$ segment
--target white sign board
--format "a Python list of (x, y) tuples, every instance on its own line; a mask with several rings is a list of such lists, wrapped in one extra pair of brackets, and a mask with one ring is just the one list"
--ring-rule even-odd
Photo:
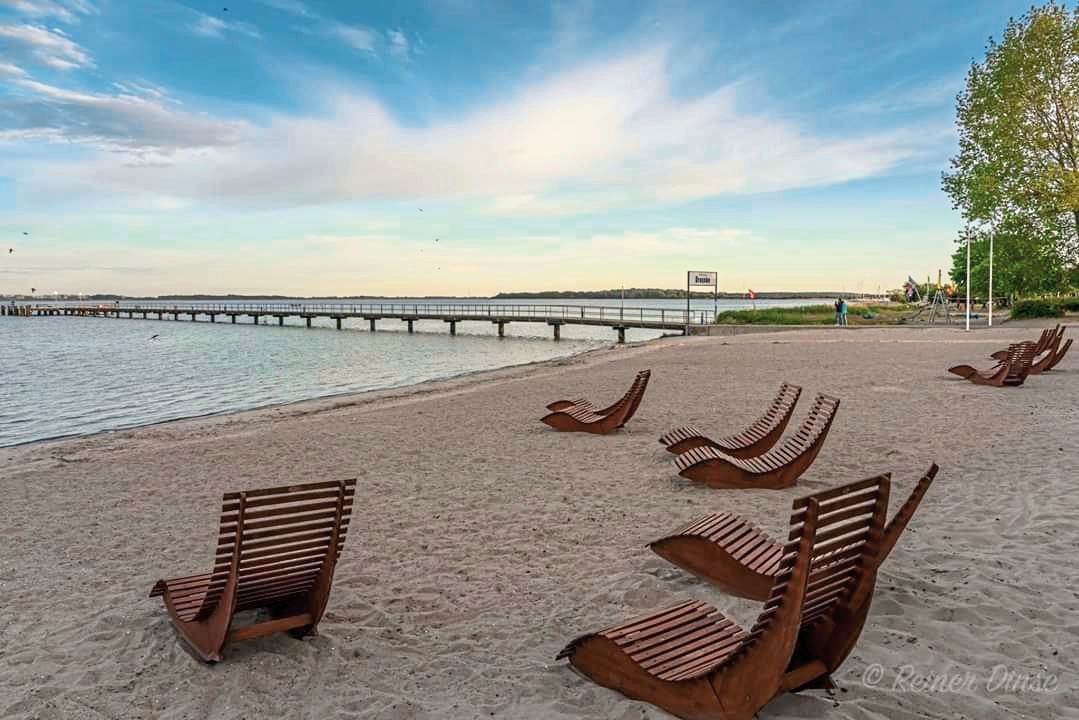
[(689, 285), (694, 286), (706, 286), (713, 287), (717, 285), (717, 272), (705, 272), (689, 271)]

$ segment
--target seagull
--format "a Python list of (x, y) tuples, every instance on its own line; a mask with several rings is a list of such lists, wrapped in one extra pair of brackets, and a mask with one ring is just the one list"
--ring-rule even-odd
[(439, 242), (439, 238), (437, 238), (436, 237), (435, 242)]
[(13, 253), (13, 248), (9, 248), (9, 254)]
[(33, 293), (36, 292), (36, 288), (31, 288), (31, 292)]
[(423, 212), (423, 208), (419, 208), (417, 209), (421, 212)]
[(153, 340), (159, 337), (159, 334), (153, 334), (150, 339)]
[(25, 231), (24, 230), (22, 234), (25, 236), (28, 236), (29, 234), (29, 233)]

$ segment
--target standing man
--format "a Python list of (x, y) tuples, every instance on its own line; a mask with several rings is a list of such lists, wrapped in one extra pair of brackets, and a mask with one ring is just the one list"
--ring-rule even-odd
[(840, 297), (839, 302), (839, 306), (840, 326), (847, 326), (848, 322), (847, 323), (848, 306), (846, 300)]

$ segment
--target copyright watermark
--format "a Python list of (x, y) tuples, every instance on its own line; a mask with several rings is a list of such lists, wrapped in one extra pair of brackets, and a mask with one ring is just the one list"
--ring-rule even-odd
[(912, 665), (903, 665), (891, 670), (879, 664), (870, 664), (862, 674), (861, 681), (864, 687), (909, 693), (978, 693), (995, 694), (1054, 693), (1060, 691), (1060, 683), (1057, 675), (1044, 671), (1033, 672), (1012, 668), (1002, 664), (994, 666), (988, 673), (971, 671), (923, 672)]

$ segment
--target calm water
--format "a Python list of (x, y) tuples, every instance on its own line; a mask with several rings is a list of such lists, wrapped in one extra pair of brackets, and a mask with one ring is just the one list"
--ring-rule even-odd
[[(412, 336), (400, 320), (382, 320), (373, 334), (363, 320), (345, 320), (345, 330), (337, 332), (326, 319), (307, 330), (299, 318), (286, 319), (286, 326), (218, 323), (160, 320), (60, 317), (0, 318), (0, 447), (49, 438), (121, 429), (187, 417), (246, 409), (342, 393), (398, 387), (475, 371), (564, 357), (613, 342), (616, 334), (608, 328), (564, 326), (560, 343), (550, 340), (550, 327), (536, 323), (513, 323), (506, 327), (507, 338), (500, 340), (492, 323), (460, 322), (453, 338), (441, 321), (419, 321)], [(684, 301), (626, 301), (625, 307), (684, 309)], [(659, 337), (659, 331), (627, 330), (628, 342)], [(759, 302), (757, 307), (806, 304), (800, 300)], [(571, 304), (619, 306), (615, 300), (575, 302)], [(694, 310), (712, 312), (712, 302), (694, 301)], [(720, 309), (743, 307), (740, 301), (720, 301)]]

